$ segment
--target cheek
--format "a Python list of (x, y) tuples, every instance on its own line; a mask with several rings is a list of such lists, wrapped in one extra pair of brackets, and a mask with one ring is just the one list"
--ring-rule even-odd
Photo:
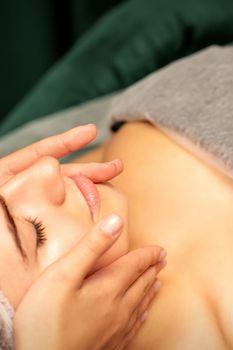
[(51, 264), (56, 261), (63, 256), (78, 244), (81, 239), (91, 228), (90, 223), (79, 223), (77, 219), (75, 220), (66, 220), (64, 215), (59, 218), (61, 219), (54, 222), (54, 220), (46, 225), (46, 234), (47, 238), (45, 244), (38, 249), (38, 262), (40, 271), (42, 271)]
[(0, 278), (1, 288), (8, 299), (11, 305), (16, 309), (25, 294), (35, 279), (37, 274), (36, 268), (29, 267), (24, 266), (22, 260), (19, 254), (15, 249), (11, 241), (9, 245), (1, 239), (1, 246), (0, 253), (1, 259), (0, 274)]
[[(22, 299), (24, 295), (35, 279), (37, 275), (37, 268), (35, 264), (33, 259), (29, 259), (27, 263), (23, 260), (7, 227), (5, 223), (2, 215), (0, 215), (1, 222), (0, 243), (0, 287), (3, 291), (12, 306), (16, 309), (18, 305)], [(28, 249), (24, 250), (29, 253)]]
[(104, 267), (112, 263), (123, 255), (125, 255), (129, 250), (129, 245), (128, 241), (127, 228), (124, 228), (119, 238), (113, 246), (98, 260), (94, 267), (91, 271), (91, 273), (93, 273), (99, 269)]
[[(94, 227), (94, 223), (90, 219), (89, 209), (85, 201), (76, 207), (68, 205), (66, 209), (62, 208), (60, 213), (56, 210), (56, 218), (52, 215), (48, 215), (48, 211), (43, 213), (46, 217), (48, 223), (46, 224), (48, 233), (48, 238), (44, 246), (39, 249), (38, 255), (40, 270), (41, 272), (48, 266), (57, 260), (73, 248), (81, 239), (85, 235)], [(111, 263), (118, 258), (128, 252), (129, 247), (128, 236), (128, 229), (127, 225), (128, 217), (128, 204), (125, 197), (119, 192), (107, 185), (102, 184), (96, 186), (100, 194), (101, 204), (98, 221), (104, 216), (115, 213), (121, 216), (124, 222), (123, 230), (121, 235), (114, 245), (98, 260), (92, 272)]]
[(121, 256), (125, 254), (129, 251), (128, 224), (128, 203), (126, 198), (123, 194), (119, 192), (114, 188), (104, 184), (102, 184), (97, 187), (100, 194), (101, 202), (101, 207), (98, 220), (99, 220), (104, 216), (114, 213), (119, 215), (123, 219), (124, 225), (122, 232), (120, 236), (113, 246), (99, 259), (95, 267), (92, 272), (96, 271), (97, 269), (101, 268), (110, 264)]

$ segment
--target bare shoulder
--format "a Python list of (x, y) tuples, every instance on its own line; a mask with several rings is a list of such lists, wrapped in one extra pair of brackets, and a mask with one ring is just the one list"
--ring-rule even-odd
[(117, 150), (121, 151), (125, 144), (129, 144), (127, 143), (131, 140), (135, 141), (133, 140), (139, 136), (141, 137), (140, 144), (141, 144), (145, 138), (143, 137), (149, 132), (147, 131), (154, 133), (156, 129), (149, 123), (144, 121), (140, 122), (126, 123), (120, 130), (120, 131), (112, 135), (110, 139), (105, 141), (105, 142), (91, 151), (82, 156), (80, 156), (74, 159), (73, 162), (87, 163), (88, 162), (101, 162), (115, 158), (122, 154), (120, 153), (114, 152), (114, 146), (116, 143)]
[[(156, 130), (152, 125), (147, 122), (141, 121), (143, 122), (126, 123), (120, 130), (120, 131), (115, 134), (113, 134), (111, 138), (107, 140), (102, 144), (91, 151), (82, 156), (80, 156), (74, 159), (73, 162), (87, 163), (88, 162), (102, 162), (113, 158), (119, 156), (113, 152), (112, 153), (112, 149), (113, 149), (116, 141), (117, 145), (117, 149), (120, 151), (122, 145), (126, 144), (133, 136), (133, 140), (139, 136), (139, 133), (143, 137), (147, 132), (152, 130)], [(108, 151), (110, 146), (110, 152)]]
[[(233, 181), (178, 145), (159, 130), (147, 122), (126, 123), (112, 138), (102, 154), (104, 160), (109, 160), (115, 157), (121, 158), (126, 166), (124, 172), (112, 182), (126, 194), (130, 202), (131, 226), (135, 244), (149, 244), (153, 242), (166, 247), (169, 252), (170, 267), (164, 273), (164, 290), (154, 309), (153, 321), (156, 325), (158, 338), (149, 337), (162, 345), (157, 349), (169, 349), (168, 342), (173, 345), (169, 348), (186, 349), (193, 343), (193, 349), (204, 348), (219, 350), (233, 348), (233, 303), (232, 299), (233, 287), (232, 273), (233, 269), (233, 221), (232, 217), (233, 197)], [(145, 337), (142, 337), (142, 342), (138, 341), (138, 347), (132, 346), (133, 350), (145, 348)], [(178, 276), (181, 272), (183, 277), (182, 281), (174, 281), (173, 276)], [(165, 339), (164, 348), (162, 344), (161, 335)], [(170, 336), (166, 337), (168, 328)], [(149, 208), (157, 208), (155, 212)], [(174, 335), (173, 343), (170, 335)], [(152, 349), (149, 343), (147, 349)], [(145, 235), (139, 234), (146, 231)], [(144, 208), (148, 208), (145, 214)], [(148, 322), (148, 333), (150, 327)]]

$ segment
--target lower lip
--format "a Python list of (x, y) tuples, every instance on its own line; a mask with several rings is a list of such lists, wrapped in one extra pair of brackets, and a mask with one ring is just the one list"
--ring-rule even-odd
[(79, 189), (86, 201), (89, 207), (91, 212), (92, 218), (94, 218), (99, 211), (100, 207), (100, 198), (95, 184), (88, 178), (82, 175), (76, 175), (71, 177)]

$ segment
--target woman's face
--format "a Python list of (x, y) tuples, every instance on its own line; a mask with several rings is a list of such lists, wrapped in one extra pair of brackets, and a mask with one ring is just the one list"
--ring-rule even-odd
[(91, 214), (89, 205), (72, 178), (61, 175), (59, 162), (49, 157), (43, 157), (32, 166), (14, 177), (0, 188), (0, 288), (8, 298), (12, 305), (16, 308), (29, 287), (38, 276), (45, 268), (67, 252), (88, 232), (101, 217), (111, 213), (119, 214), (123, 218), (125, 225), (121, 236), (113, 247), (99, 259), (95, 267), (97, 269), (110, 263), (123, 254), (127, 253), (128, 247), (127, 226), (127, 203), (124, 196), (109, 184), (96, 184), (100, 200), (100, 206), (94, 220)]

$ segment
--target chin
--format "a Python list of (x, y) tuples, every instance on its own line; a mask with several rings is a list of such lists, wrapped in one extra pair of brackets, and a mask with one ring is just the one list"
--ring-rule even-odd
[(101, 204), (98, 219), (98, 221), (103, 217), (109, 214), (116, 214), (120, 216), (123, 220), (124, 224), (122, 232), (119, 238), (109, 250), (98, 260), (92, 273), (97, 270), (106, 266), (110, 264), (129, 251), (128, 223), (128, 202), (126, 196), (109, 183), (103, 184), (97, 184), (97, 189), (100, 195)]

